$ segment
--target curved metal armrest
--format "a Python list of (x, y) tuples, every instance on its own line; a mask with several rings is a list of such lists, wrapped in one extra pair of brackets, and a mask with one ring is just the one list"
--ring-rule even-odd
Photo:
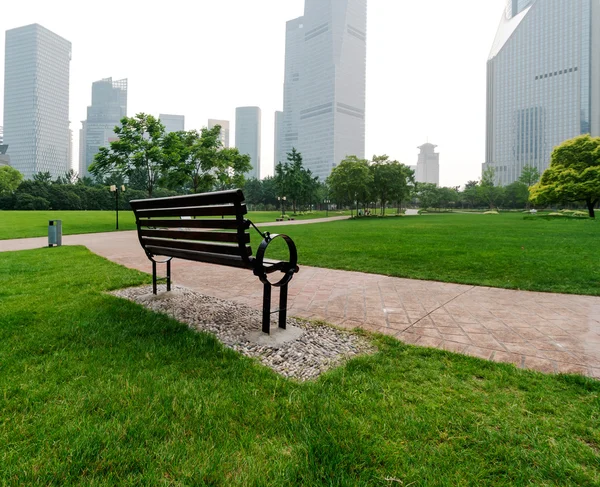
[[(267, 234), (266, 238), (262, 241), (257, 251), (255, 261), (254, 274), (260, 279), (263, 284), (269, 284), (278, 287), (285, 285), (292, 279), (294, 273), (298, 272), (297, 259), (297, 250), (293, 241), (289, 236), (282, 234)], [(264, 259), (266, 250), (270, 243), (276, 238), (280, 238), (284, 239), (288, 247), (289, 253), (289, 261), (282, 261), (272, 266), (265, 267)], [(285, 273), (281, 280), (275, 283), (270, 283), (267, 278), (267, 275), (278, 270)]]

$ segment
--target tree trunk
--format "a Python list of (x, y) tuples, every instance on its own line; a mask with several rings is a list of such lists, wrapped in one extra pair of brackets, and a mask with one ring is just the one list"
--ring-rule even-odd
[(594, 208), (598, 201), (598, 199), (597, 199), (593, 201), (591, 199), (587, 199), (586, 202), (588, 209), (590, 218), (595, 218), (595, 213)]

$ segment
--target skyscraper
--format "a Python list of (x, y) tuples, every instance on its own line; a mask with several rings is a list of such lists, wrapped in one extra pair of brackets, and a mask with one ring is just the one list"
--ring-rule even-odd
[(367, 0), (305, 0), (304, 16), (287, 23), (284, 93), (284, 113), (281, 161), (293, 146), (302, 153), (304, 165), (322, 180), (328, 176), (333, 168), (348, 155), (355, 155), (363, 159), (365, 151), (365, 96), (366, 74), (366, 26)]
[(430, 143), (426, 143), (419, 147), (420, 151), (416, 168), (416, 176), (415, 178), (417, 182), (434, 184), (439, 187), (439, 153), (435, 152), (436, 145)]
[(212, 129), (216, 124), (221, 126), (220, 138), (224, 148), (230, 148), (230, 124), (228, 120), (224, 120), (208, 119), (208, 129)]
[(261, 170), (260, 166), (261, 158), (261, 111), (259, 107), (236, 107), (235, 146), (241, 154), (247, 154), (251, 157), (252, 170), (245, 174), (246, 179), (254, 178), (260, 179), (261, 175)]
[(165, 133), (184, 131), (185, 129), (185, 115), (180, 115), (160, 114), (159, 119), (165, 127)]
[(92, 104), (87, 109), (87, 120), (83, 123), (83, 141), (80, 134), (80, 144), (84, 145), (84, 150), (80, 152), (80, 156), (83, 152), (84, 159), (80, 161), (80, 177), (89, 175), (88, 169), (94, 160), (95, 155), (99, 152), (99, 147), (109, 147), (110, 141), (117, 139), (113, 129), (120, 124), (120, 120), (127, 115), (128, 79), (116, 80), (106, 78), (92, 83)]
[(274, 167), (280, 162), (285, 162), (285, 159), (280, 159), (282, 151), (283, 125), (283, 115), (284, 115), (282, 111), (275, 111), (274, 128)]
[(71, 51), (71, 43), (38, 24), (33, 24), (6, 31), (5, 61), (4, 108), (4, 143), (9, 145), (8, 151), (13, 166), (28, 178), (39, 172), (49, 172), (53, 178), (64, 175), (69, 169), (68, 163), (69, 141), (69, 82)]
[(517, 181), (524, 166), (534, 166), (542, 173), (548, 166), (553, 148), (568, 139), (584, 133), (600, 136), (600, 4), (594, 0), (508, 0), (487, 64), (487, 121), (485, 169), (492, 168), (497, 183), (505, 185)]

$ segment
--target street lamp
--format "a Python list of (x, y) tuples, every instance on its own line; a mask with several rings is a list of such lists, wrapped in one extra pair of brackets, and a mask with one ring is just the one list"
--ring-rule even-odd
[(284, 205), (285, 200), (286, 202), (286, 197), (284, 196), (280, 197), (278, 196), (277, 198), (279, 202), (280, 200), (280, 205), (282, 213), (282, 218), (283, 218), (285, 214)]
[(119, 192), (123, 192), (125, 191), (125, 187), (126, 186), (122, 185), (119, 187), (115, 185), (111, 185), (110, 187), (110, 191), (115, 193), (115, 201), (116, 207), (115, 205), (116, 213), (116, 230), (120, 229), (119, 228), (118, 212), (119, 202)]
[(326, 205), (326, 217), (328, 217), (328, 210), (330, 201), (329, 199), (325, 199), (324, 202)]

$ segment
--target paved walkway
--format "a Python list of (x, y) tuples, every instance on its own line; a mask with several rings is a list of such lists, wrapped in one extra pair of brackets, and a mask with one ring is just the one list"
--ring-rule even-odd
[[(439, 348), (546, 372), (578, 373), (600, 379), (600, 297), (528, 292), (395, 278), (378, 275), (315, 268), (301, 265), (300, 273), (292, 280), (289, 291), (290, 315), (322, 320), (347, 328), (357, 327), (393, 336), (407, 343)], [(173, 282), (209, 295), (262, 308), (262, 284), (247, 270), (175, 260), (173, 266)], [(140, 246), (135, 232), (63, 236), (63, 245), (85, 245), (92, 251), (117, 263), (151, 273), (151, 266)], [(43, 247), (48, 243), (46, 238), (0, 241), (0, 251), (19, 250)], [(277, 296), (273, 295), (273, 303), (277, 303)]]

